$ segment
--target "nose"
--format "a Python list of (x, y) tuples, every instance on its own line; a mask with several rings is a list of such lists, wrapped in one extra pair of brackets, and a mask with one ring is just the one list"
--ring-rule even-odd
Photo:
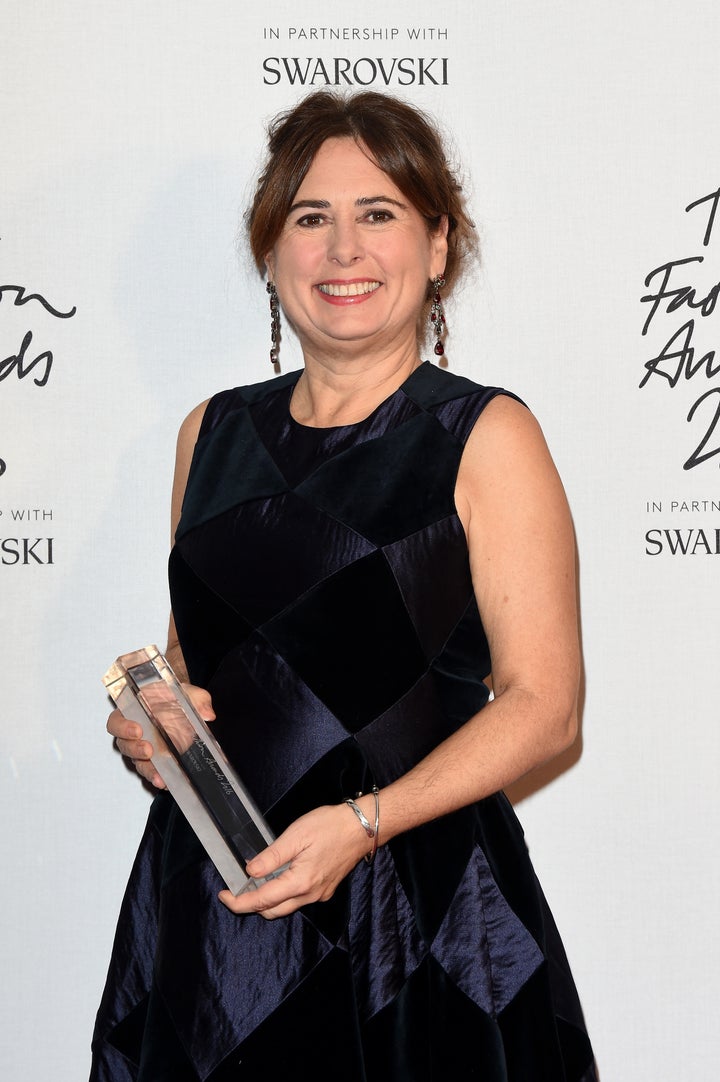
[(328, 258), (342, 266), (349, 266), (360, 260), (364, 253), (363, 242), (360, 229), (355, 221), (341, 220), (335, 220), (329, 235)]

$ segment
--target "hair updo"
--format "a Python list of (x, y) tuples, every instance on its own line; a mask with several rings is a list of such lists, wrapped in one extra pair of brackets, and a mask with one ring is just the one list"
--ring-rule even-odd
[(347, 95), (330, 91), (318, 91), (310, 94), (293, 108), (279, 115), (270, 123), (268, 131), (268, 154), (246, 221), (252, 253), (261, 275), (265, 272), (265, 256), (272, 250), (284, 227), (292, 202), (320, 147), (329, 138), (350, 138), (366, 149), (373, 160), (426, 220), (430, 233), (437, 231), (444, 214), (448, 221), (448, 253), (444, 277), (449, 286), (456, 281), (465, 259), (476, 250), (475, 228), (467, 213), (460, 186), (448, 162), (442, 139), (432, 122), (418, 109), (389, 95), (368, 91)]

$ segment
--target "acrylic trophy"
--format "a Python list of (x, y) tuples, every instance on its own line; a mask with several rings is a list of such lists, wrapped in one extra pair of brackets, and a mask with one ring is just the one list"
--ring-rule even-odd
[[(141, 725), (144, 739), (153, 746), (152, 763), (198, 837), (226, 884), (235, 895), (258, 887), (261, 881), (248, 877), (244, 871), (244, 864), (274, 840), (273, 834), (206, 724), (200, 717), (182, 688), (168, 662), (154, 645), (123, 655), (113, 664), (102, 679), (108, 693), (125, 717)], [(284, 866), (267, 878), (280, 874)]]

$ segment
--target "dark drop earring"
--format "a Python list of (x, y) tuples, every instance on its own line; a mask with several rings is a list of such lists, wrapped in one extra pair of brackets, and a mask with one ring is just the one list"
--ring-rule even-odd
[(440, 289), (445, 286), (445, 278), (441, 275), (437, 275), (432, 279), (433, 297), (430, 315), (431, 326), (436, 337), (434, 352), (439, 359), (440, 366), (447, 367), (447, 361), (442, 340), (446, 324)]
[(273, 282), (268, 281), (266, 285), (266, 290), (269, 296), (269, 300), (271, 323), (271, 339), (270, 360), (276, 373), (280, 373), (279, 352), (279, 345), (281, 336), (280, 323), (280, 314), (278, 296), (276, 288)]

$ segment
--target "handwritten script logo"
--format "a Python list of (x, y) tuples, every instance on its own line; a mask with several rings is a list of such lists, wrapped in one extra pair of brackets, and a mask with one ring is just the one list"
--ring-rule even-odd
[[(15, 373), (20, 381), (32, 375), (32, 383), (39, 388), (47, 386), (53, 363), (53, 354), (51, 350), (45, 350), (32, 357), (33, 332), (29, 329), (24, 335), (17, 351), (0, 360), (0, 383)], [(9, 304), (14, 307), (21, 307), (32, 303), (39, 306), (55, 319), (68, 319), (76, 314), (76, 306), (67, 311), (58, 309), (39, 293), (28, 293), (25, 286), (8, 284), (0, 286), (0, 319), (3, 309)], [(0, 457), (0, 476), (6, 472), (6, 463)]]
[[(716, 360), (716, 349), (701, 353), (695, 342), (696, 318), (706, 319), (714, 313), (720, 292), (720, 280), (708, 290), (699, 290), (692, 284), (690, 272), (706, 261), (704, 255), (695, 255), (662, 263), (647, 275), (643, 284), (652, 291), (641, 297), (641, 303), (650, 305), (641, 334), (646, 335), (657, 315), (672, 315), (679, 311), (694, 313), (671, 336), (659, 353), (644, 364), (646, 372), (638, 387), (644, 388), (653, 376), (666, 380), (672, 390), (683, 377), (686, 381), (698, 376), (714, 381), (720, 374), (720, 360)], [(692, 469), (720, 453), (720, 386), (713, 386), (703, 392), (692, 405), (686, 418), (688, 423), (705, 419), (701, 438), (683, 465), (684, 470)], [(691, 202), (685, 209), (686, 213), (700, 208), (708, 215), (702, 243), (706, 249), (710, 244), (720, 199), (719, 189)]]

